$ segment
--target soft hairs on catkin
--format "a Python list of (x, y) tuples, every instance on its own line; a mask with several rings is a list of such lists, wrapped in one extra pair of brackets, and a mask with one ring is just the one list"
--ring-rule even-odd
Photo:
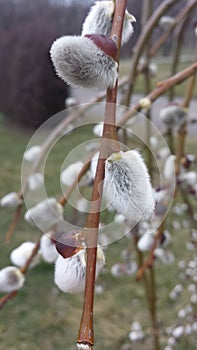
[(148, 220), (154, 211), (155, 203), (154, 197), (149, 175), (145, 164), (139, 152), (135, 150), (129, 150), (131, 151), (114, 153), (106, 160), (105, 169), (104, 195), (107, 200), (120, 214), (124, 215), (131, 224), (135, 224), (141, 220)]
[(115, 60), (100, 49), (96, 45), (90, 38), (75, 36), (63, 36), (55, 41), (52, 45), (50, 52), (52, 61), (56, 70), (57, 75), (70, 85), (74, 87), (100, 89), (107, 89), (108, 87), (113, 88), (115, 85), (117, 77), (117, 64)]
[[(109, 1), (98, 1), (91, 7), (90, 11), (83, 24), (82, 31), (82, 36), (89, 34), (102, 34), (110, 36), (112, 28), (113, 17), (115, 8), (115, 3), (111, 0)], [(126, 10), (124, 20), (122, 36), (122, 44), (126, 43), (133, 34), (133, 27), (131, 23), (136, 21), (135, 17), (133, 16)]]

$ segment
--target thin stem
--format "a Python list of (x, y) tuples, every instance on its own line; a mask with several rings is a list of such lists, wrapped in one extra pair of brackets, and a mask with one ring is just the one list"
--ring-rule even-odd
[(160, 350), (159, 333), (157, 318), (157, 306), (156, 308), (157, 301), (157, 297), (156, 293), (157, 289), (156, 284), (156, 278), (155, 269), (153, 265), (150, 269), (150, 278), (151, 294), (150, 301), (151, 301), (150, 305), (150, 309), (152, 324), (152, 328), (154, 340), (154, 350)]
[(185, 6), (175, 18), (175, 22), (171, 27), (171, 28), (163, 33), (152, 46), (149, 52), (149, 58), (154, 57), (157, 52), (159, 49), (167, 39), (169, 36), (173, 31), (176, 25), (182, 21), (192, 10), (196, 5), (197, 4), (197, 0), (193, 0), (193, 1), (188, 2)]
[[(25, 275), (26, 274), (29, 267), (33, 259), (38, 252), (38, 251), (40, 247), (40, 239), (36, 244), (29, 258), (26, 262), (20, 269), (21, 273)], [(2, 309), (5, 304), (10, 300), (17, 296), (17, 292), (19, 291), (13, 291), (3, 296), (0, 300), (0, 309)]]
[(36, 244), (30, 256), (26, 262), (23, 267), (20, 268), (21, 273), (26, 274), (27, 271), (33, 259), (36, 255), (37, 254), (40, 247), (40, 239)]
[(6, 303), (10, 300), (16, 297), (17, 293), (17, 291), (12, 291), (14, 292), (11, 292), (7, 294), (1, 298), (0, 299), (0, 311)]
[[(197, 68), (197, 63), (194, 63), (188, 67), (175, 75), (163, 81), (158, 83), (156, 89), (154, 89), (151, 93), (146, 96), (150, 101), (151, 102), (153, 102), (159, 97), (168, 91), (173, 85), (182, 83), (183, 81), (187, 79), (191, 76), (196, 74)], [(141, 111), (142, 107), (140, 102), (131, 108), (133, 109), (126, 112), (117, 125), (117, 126), (121, 126), (123, 125), (132, 117), (138, 112)]]
[(14, 214), (13, 219), (11, 223), (5, 236), (5, 243), (8, 244), (9, 244), (12, 236), (12, 234), (20, 218), (22, 209), (22, 205), (19, 205), (16, 209), (15, 213)]
[[(183, 20), (179, 25), (178, 30), (175, 30), (173, 38), (173, 58), (171, 70), (171, 76), (175, 74), (177, 71), (181, 50), (183, 39), (184, 30), (189, 20), (189, 16), (188, 16), (183, 19)], [(173, 86), (169, 91), (169, 101), (173, 101), (173, 100), (175, 96), (175, 86)]]
[[(94, 343), (93, 315), (94, 293), (97, 250), (98, 232), (103, 186), (105, 160), (112, 152), (121, 150), (117, 140), (117, 136), (115, 127), (116, 123), (116, 110), (117, 88), (117, 84), (112, 90), (108, 89), (107, 92), (104, 125), (98, 162), (91, 200), (90, 210), (85, 229), (87, 240), (87, 256), (86, 279), (83, 308), (81, 320), (78, 337), (78, 344), (87, 344), (91, 350)], [(126, 1), (117, 0), (116, 3), (111, 35), (112, 39), (117, 38), (118, 55), (117, 60), (119, 63), (120, 50), (123, 24), (126, 5)]]
[(128, 106), (130, 105), (130, 101), (133, 91), (133, 89), (135, 81), (137, 74), (137, 67), (138, 61), (145, 46), (148, 38), (149, 38), (150, 34), (158, 22), (161, 16), (162, 16), (173, 4), (180, 0), (164, 0), (157, 8), (144, 26), (136, 44), (134, 50), (132, 58), (132, 62), (129, 75), (129, 84), (127, 94), (125, 100), (125, 105)]

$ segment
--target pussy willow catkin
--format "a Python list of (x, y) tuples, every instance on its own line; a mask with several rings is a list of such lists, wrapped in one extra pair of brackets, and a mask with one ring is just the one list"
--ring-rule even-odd
[(134, 150), (130, 150), (126, 152), (120, 152), (114, 153), (106, 160), (105, 169), (104, 195), (108, 203), (110, 203), (117, 212), (125, 216), (131, 224), (135, 224), (141, 220), (148, 220), (154, 211), (155, 203), (154, 197), (149, 175), (143, 159), (138, 151)]

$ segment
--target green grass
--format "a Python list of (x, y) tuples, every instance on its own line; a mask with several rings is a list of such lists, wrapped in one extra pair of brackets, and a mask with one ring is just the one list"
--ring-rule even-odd
[[(83, 295), (67, 295), (58, 291), (53, 282), (53, 266), (43, 263), (28, 272), (26, 285), (18, 293), (16, 298), (8, 302), (0, 312), (0, 342), (2, 350), (74, 350), (81, 315)], [(146, 335), (145, 342), (131, 346), (133, 350), (152, 350), (150, 320), (142, 282), (137, 283), (134, 276), (125, 276), (115, 279), (110, 273), (111, 266), (118, 261), (122, 261), (121, 251), (126, 248), (135, 253), (131, 239), (125, 237), (110, 245), (106, 252), (107, 267), (96, 282), (102, 284), (105, 289), (102, 295), (95, 295), (95, 350), (120, 350), (122, 344), (129, 342), (128, 337), (131, 322), (140, 320)], [(192, 253), (186, 250), (185, 245), (188, 239), (188, 230), (182, 228), (179, 233), (172, 229), (170, 221), (166, 224), (173, 235), (172, 249), (175, 255), (175, 263), (170, 266), (165, 266), (160, 263), (156, 264), (156, 270), (158, 290), (158, 318), (161, 329), (161, 338), (163, 345), (167, 339), (163, 331), (167, 326), (174, 325), (177, 321), (176, 312), (188, 302), (189, 295), (186, 288), (178, 301), (170, 302), (168, 298), (168, 294), (172, 287), (179, 283), (177, 263), (180, 259), (189, 260)], [(0, 138), (1, 142), (0, 153), (1, 174), (0, 181), (0, 196), (20, 188), (20, 171), (22, 156), (27, 144), (29, 137), (22, 132), (9, 129), (0, 126)], [(68, 152), (81, 141), (91, 137), (90, 130), (84, 129), (64, 138), (54, 147), (48, 159), (46, 167), (46, 180), (47, 194), (60, 196), (59, 178), (60, 166)], [(16, 229), (9, 246), (4, 243), (5, 234), (13, 215), (13, 211), (0, 208), (1, 243), (0, 248), (0, 266), (2, 267), (10, 264), (9, 255), (12, 249), (25, 240), (31, 240), (36, 241), (40, 235), (38, 231), (24, 222), (22, 217)], [(177, 350), (193, 350), (197, 340), (197, 336), (184, 339), (177, 344)], [(196, 150), (192, 138), (187, 145), (189, 152)], [(184, 280), (183, 284), (187, 286), (188, 282)]]

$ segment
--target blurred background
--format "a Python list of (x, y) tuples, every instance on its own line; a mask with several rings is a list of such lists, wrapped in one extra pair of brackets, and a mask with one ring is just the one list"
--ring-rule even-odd
[[(1, 120), (12, 125), (35, 129), (47, 119), (64, 108), (64, 104), (65, 98), (71, 94), (71, 89), (57, 77), (54, 71), (49, 55), (49, 50), (52, 43), (55, 39), (63, 35), (80, 35), (82, 23), (89, 9), (90, 5), (93, 1), (87, 1), (38, 0), (34, 1), (22, 0), (0, 0), (0, 41), (1, 45), (0, 56), (0, 106)], [(127, 6), (130, 12), (134, 14), (137, 20), (134, 35), (127, 45), (123, 47), (121, 54), (124, 59), (129, 59), (132, 55), (132, 49), (142, 28), (140, 19), (142, 7), (142, 1), (129, 0)], [(184, 31), (182, 47), (182, 60), (190, 58), (194, 51), (194, 36), (192, 28), (192, 21), (196, 18), (197, 12), (197, 8), (192, 14), (191, 19), (187, 24)], [(170, 36), (158, 53), (160, 60), (164, 56), (164, 61), (168, 62), (167, 58), (170, 57), (172, 45), (172, 36)], [(178, 1), (168, 14), (172, 16), (183, 7), (184, 1)], [(154, 42), (163, 30), (157, 26), (153, 33), (152, 41)], [(156, 0), (154, 6), (156, 7), (162, 1)]]
[[(197, 125), (197, 86), (194, 86), (192, 99), (189, 108), (187, 129), (188, 133), (185, 137), (184, 152), (189, 165), (183, 172), (193, 173), (194, 182), (179, 187), (170, 209), (165, 225), (165, 230), (170, 238), (170, 243), (162, 248), (164, 255), (163, 260), (158, 258), (154, 266), (155, 276), (151, 275), (152, 270), (146, 270), (152, 284), (152, 294), (147, 302), (143, 280), (136, 284), (136, 275), (139, 253), (135, 248), (133, 237), (127, 235), (107, 247), (106, 252), (106, 267), (97, 282), (95, 300), (95, 350), (153, 350), (153, 338), (157, 335), (152, 324), (150, 315), (158, 312), (158, 327), (160, 331), (161, 350), (195, 350), (197, 341), (197, 218), (197, 161), (196, 139)], [(49, 54), (50, 47), (55, 39), (63, 35), (80, 35), (82, 24), (90, 8), (94, 1), (86, 0), (0, 0), (0, 191), (0, 198), (11, 192), (18, 192), (21, 187), (21, 166), (26, 148), (31, 136), (40, 125), (52, 116), (65, 108), (65, 100), (69, 97), (74, 97), (78, 103), (86, 102), (96, 95), (95, 91), (72, 89), (56, 76)], [(60, 292), (54, 283), (54, 265), (43, 261), (27, 274), (27, 281), (15, 298), (7, 303), (0, 312), (0, 350), (73, 350), (75, 346), (84, 295), (71, 295)], [(151, 90), (160, 82), (192, 64), (196, 59), (196, 39), (194, 31), (197, 15), (196, 4), (185, 22), (181, 37), (175, 29), (150, 61), (154, 66), (151, 74)], [(174, 128), (168, 130), (158, 116), (159, 111), (170, 102), (177, 102), (182, 105), (188, 90), (188, 81), (175, 87), (171, 93), (161, 97), (154, 103), (151, 110), (153, 122), (158, 126), (163, 138), (150, 132), (146, 124), (139, 124), (138, 131), (146, 135), (148, 142), (154, 150), (155, 160), (149, 167), (153, 179), (155, 161), (165, 163), (171, 155), (169, 149), (161, 143), (165, 139), (171, 148), (172, 154), (176, 155), (180, 129)], [(93, 123), (85, 128), (73, 129), (72, 133), (63, 135), (52, 148), (45, 164), (44, 178), (47, 195), (59, 198), (62, 193), (60, 186), (60, 174), (67, 154), (87, 140), (98, 139), (99, 135), (93, 133)], [(10, 255), (12, 250), (25, 241), (38, 241), (41, 235), (40, 231), (26, 222), (22, 217), (26, 209), (23, 205), (20, 220), (16, 226), (9, 245), (5, 243), (5, 236), (15, 216), (15, 209), (8, 207), (0, 207), (0, 269), (11, 264)], [(134, 26), (134, 33), (131, 39), (121, 50), (120, 77), (129, 75), (135, 45), (143, 29), (142, 10), (146, 0), (128, 0), (127, 9), (138, 19)], [(132, 103), (138, 103), (140, 98), (146, 94), (145, 73), (142, 68), (136, 78)], [(147, 162), (149, 152), (142, 142), (136, 142), (131, 134), (122, 133), (130, 149), (140, 148)], [(77, 222), (85, 223), (86, 215), (67, 205), (64, 212), (65, 217)], [(187, 0), (177, 0), (165, 15), (176, 16), (190, 2)], [(151, 41), (147, 43), (148, 50), (166, 30), (157, 25), (153, 31)], [(39, 145), (47, 139), (49, 132), (43, 128), (42, 133), (37, 139)], [(142, 327), (141, 337), (133, 339), (132, 328), (137, 327), (134, 322), (138, 322), (138, 332)], [(90, 199), (92, 188), (89, 184), (82, 194)], [(102, 219), (105, 225), (113, 214), (104, 212)], [(163, 0), (151, 0), (155, 9)], [(172, 337), (173, 332), (181, 325), (182, 331), (178, 328), (179, 336)], [(89, 147), (88, 151), (83, 151), (83, 157), (89, 155), (93, 148)], [(124, 97), (125, 89), (120, 90), (119, 98)], [(144, 261), (150, 252), (146, 251), (142, 253)], [(181, 45), (177, 50), (177, 36)], [(91, 116), (95, 117), (97, 113), (89, 111)], [(126, 126), (133, 130), (132, 122)], [(177, 51), (179, 60), (174, 60)], [(55, 127), (52, 120), (50, 128)], [(68, 109), (63, 116), (69, 115)], [(33, 191), (28, 189), (30, 193), (33, 198)], [(27, 166), (31, 170), (32, 162)], [(173, 62), (177, 63), (173, 69)]]

